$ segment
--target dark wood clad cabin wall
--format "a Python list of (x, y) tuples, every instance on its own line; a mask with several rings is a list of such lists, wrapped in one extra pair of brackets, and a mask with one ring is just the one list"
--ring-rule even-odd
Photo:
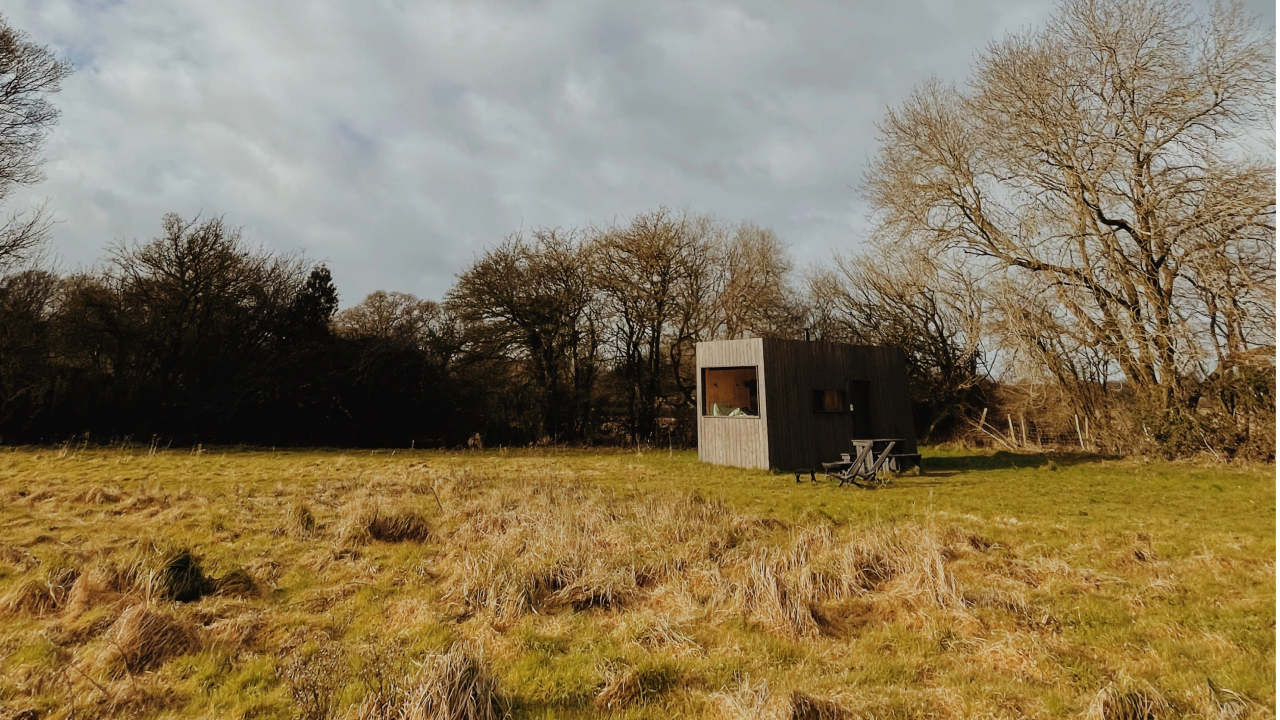
[(872, 426), (874, 436), (884, 438), (901, 438), (905, 440), (905, 445), (894, 452), (918, 453), (904, 354), (898, 348), (866, 346), (857, 347), (866, 357), (871, 377)]
[[(767, 421), (769, 405), (767, 386), (763, 365), (762, 339), (756, 339), (697, 343), (696, 356), (698, 392), (698, 448), (700, 461), (723, 465), (756, 469), (769, 469)], [(702, 368), (727, 367), (739, 367), (752, 366), (757, 368), (759, 418), (729, 417), (703, 417), (702, 412)]]
[(768, 433), (768, 457), (771, 468), (783, 470), (820, 467), (820, 462), (836, 460), (841, 453), (849, 452), (853, 418), (847, 413), (815, 413), (812, 406), (813, 390), (846, 390), (850, 380), (868, 381), (870, 386), (871, 433), (876, 437), (893, 437), (906, 439), (902, 452), (915, 452), (916, 447), (903, 357), (895, 349), (794, 340), (768, 339), (763, 341), (764, 378), (769, 391)]
[(867, 379), (866, 365), (850, 346), (824, 342), (808, 342), (769, 339), (764, 342), (765, 379), (770, 389), (769, 458), (774, 469), (818, 468), (820, 462), (837, 459), (840, 452), (848, 452), (851, 434), (851, 419), (848, 413), (814, 413), (812, 406), (812, 390), (845, 389), (848, 379)]

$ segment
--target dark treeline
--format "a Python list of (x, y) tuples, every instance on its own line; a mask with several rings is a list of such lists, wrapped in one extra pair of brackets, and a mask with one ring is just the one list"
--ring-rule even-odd
[(338, 291), (327, 268), (253, 248), (224, 220), (165, 217), (161, 236), (148, 242), (116, 245), (96, 270), (62, 277), (39, 268), (15, 271), (0, 279), (0, 431), (5, 441), (50, 442), (85, 433), (96, 438), (270, 444), (459, 445), (477, 432), (490, 443), (582, 442), (690, 444), (693, 440), (693, 344), (703, 339), (798, 333), (806, 315), (789, 288), (790, 259), (773, 232), (748, 224), (734, 225), (658, 209), (616, 227), (587, 231), (541, 230), (511, 237), (478, 257), (439, 304), (403, 293), (376, 292), (338, 313)]

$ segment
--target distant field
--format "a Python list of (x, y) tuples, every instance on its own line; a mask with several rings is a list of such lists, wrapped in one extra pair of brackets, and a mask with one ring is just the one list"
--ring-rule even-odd
[(203, 454), (69, 448), (0, 450), (0, 718), (169, 717), (173, 718), (688, 717), (726, 718), (1275, 717), (1275, 467), (1220, 467), (943, 451), (926, 452), (924, 476), (899, 478), (888, 489), (869, 491), (698, 464), (694, 452), (499, 451), (482, 453), (203, 450)]

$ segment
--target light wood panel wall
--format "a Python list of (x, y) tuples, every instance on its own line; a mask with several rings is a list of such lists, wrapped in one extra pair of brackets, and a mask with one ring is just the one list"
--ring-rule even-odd
[[(698, 436), (699, 458), (702, 462), (754, 469), (769, 469), (767, 421), (769, 407), (763, 363), (762, 339), (747, 339), (696, 344), (698, 396)], [(702, 415), (702, 368), (756, 366), (759, 417), (707, 417)]]

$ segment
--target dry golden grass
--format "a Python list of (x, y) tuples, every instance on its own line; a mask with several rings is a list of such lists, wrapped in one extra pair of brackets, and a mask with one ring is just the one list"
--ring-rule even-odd
[(104, 639), (97, 665), (116, 675), (123, 673), (132, 676), (155, 669), (169, 659), (196, 650), (201, 642), (192, 626), (179, 617), (138, 604), (127, 608), (110, 627)]
[[(373, 541), (393, 542), (426, 541), (430, 534), (430, 527), (426, 519), (413, 509), (392, 507), (387, 503), (367, 498), (363, 498), (352, 503), (344, 509), (344, 517), (337, 533), (341, 544), (363, 545)], [(306, 515), (302, 517), (290, 516), (300, 536), (308, 532)], [(308, 531), (314, 535), (314, 526)]]
[(223, 456), (131, 453), (127, 450), (62, 453), (28, 450), (0, 454), (0, 717), (280, 717), (367, 719), (539, 717), (877, 718), (1080, 717), (1107, 719), (1274, 717), (1274, 470), (1062, 461), (1051, 475), (1023, 467), (965, 469), (945, 456), (931, 458), (938, 470), (874, 493), (696, 464), (689, 455), (617, 453), (372, 454), (231, 452)]

